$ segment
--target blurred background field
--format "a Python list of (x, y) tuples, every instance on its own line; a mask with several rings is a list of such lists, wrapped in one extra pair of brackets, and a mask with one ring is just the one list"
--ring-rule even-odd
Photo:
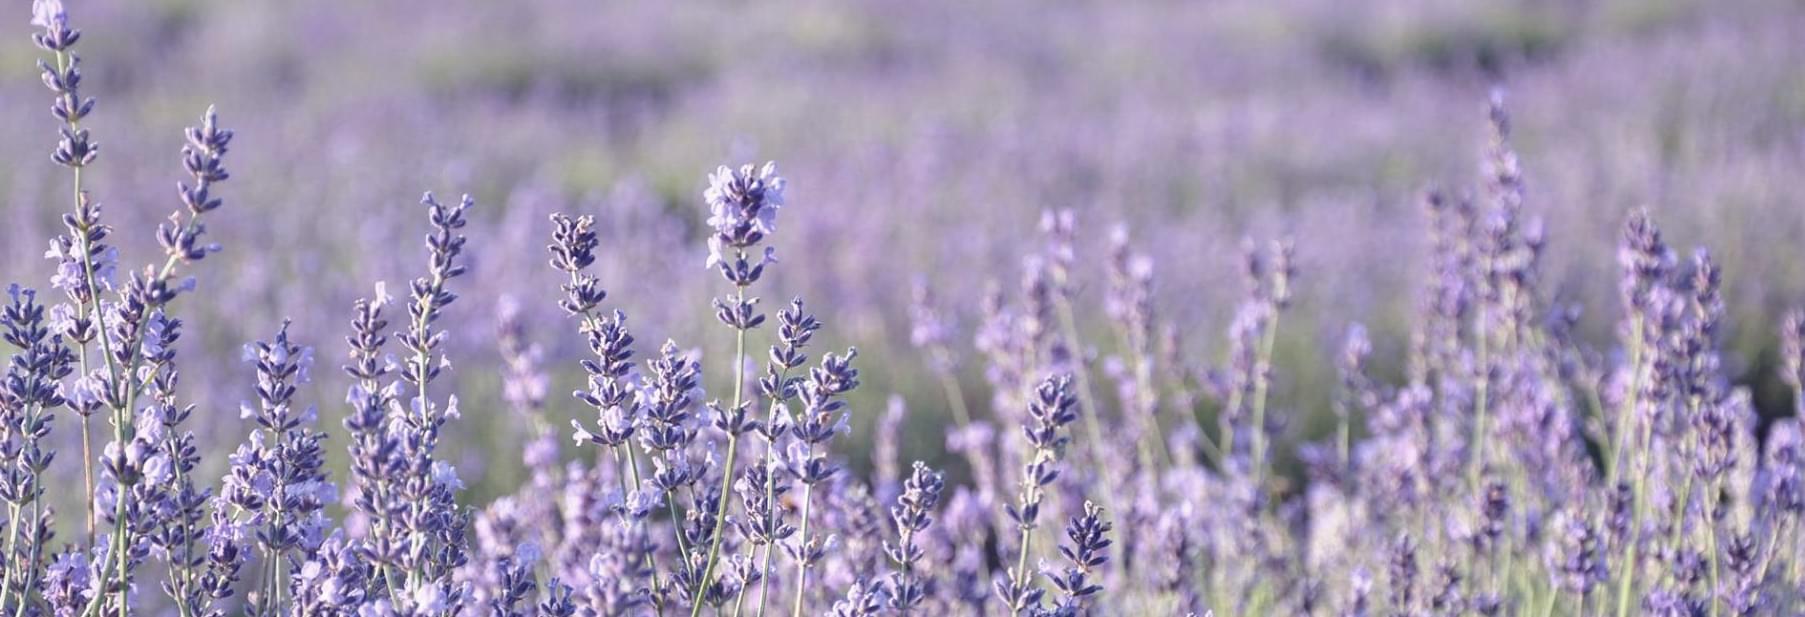
[[(1615, 235), (1629, 208), (1649, 205), (1676, 247), (1708, 246), (1725, 267), (1729, 371), (1771, 416), (1790, 404), (1772, 376), (1778, 314), (1805, 294), (1805, 5), (1789, 0), (1428, 1), (990, 2), (599, 3), (584, 1), (217, 2), (100, 0), (69, 2), (84, 37), (85, 92), (99, 101), (88, 123), (103, 151), (88, 177), (130, 266), (153, 257), (153, 225), (175, 210), (181, 128), (212, 103), (237, 134), (224, 193), (231, 206), (208, 223), (226, 252), (198, 268), (201, 293), (184, 297), (184, 371), (215, 466), (246, 430), (237, 403), (251, 397), (252, 371), (236, 350), (291, 317), (326, 369), (304, 394), (333, 428), (344, 413), (341, 361), (351, 301), (383, 279), (396, 289), (423, 268), (421, 191), (476, 196), (469, 234), (473, 269), (447, 319), (463, 418), (448, 435), (477, 502), (518, 484), (521, 426), (502, 404), (496, 315), (510, 302), (521, 309), (530, 342), (543, 346), (553, 415), (581, 413), (566, 394), (580, 384), (578, 337), (554, 305), (559, 276), (544, 265), (550, 211), (592, 214), (602, 221), (601, 279), (634, 322), (642, 353), (666, 338), (709, 351), (716, 382), (731, 335), (710, 318), (708, 299), (725, 285), (702, 267), (705, 173), (720, 162), (776, 159), (791, 184), (767, 304), (802, 296), (825, 322), (829, 344), (860, 346), (864, 378), (848, 453), (862, 452), (892, 392), (912, 409), (902, 441), (905, 456), (940, 456), (946, 401), (908, 339), (911, 282), (925, 277), (957, 320), (956, 340), (968, 351), (980, 295), (991, 279), (1014, 289), (1022, 254), (1039, 249), (1036, 221), (1044, 208), (1076, 209), (1086, 280), (1079, 293), (1102, 356), (1113, 352), (1101, 309), (1103, 251), (1109, 226), (1124, 222), (1156, 261), (1159, 313), (1180, 327), (1192, 359), (1219, 364), (1239, 283), (1240, 238), (1295, 237), (1300, 257), (1299, 305), (1280, 332), (1275, 403), (1295, 441), (1321, 435), (1338, 336), (1354, 320), (1372, 328), (1381, 371), (1399, 372), (1426, 246), (1417, 195), (1427, 186), (1470, 186), (1484, 133), (1483, 101), (1494, 84), (1507, 91), (1533, 212), (1547, 219), (1549, 304), (1582, 306), (1582, 336), (1608, 354), (1617, 317)], [(45, 288), (52, 265), (41, 256), (67, 206), (67, 176), (48, 159), (56, 136), (21, 6), (0, 46), (0, 259), (2, 278)], [(985, 406), (981, 361), (969, 358), (960, 371), (972, 404)]]

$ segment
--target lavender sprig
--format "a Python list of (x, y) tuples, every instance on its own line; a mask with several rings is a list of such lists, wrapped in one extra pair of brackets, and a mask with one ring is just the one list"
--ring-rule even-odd
[[(103, 243), (111, 228), (101, 222), (99, 205), (90, 200), (83, 186), (83, 170), (97, 157), (99, 146), (80, 123), (94, 108), (94, 99), (79, 94), (82, 75), (74, 48), (81, 38), (81, 31), (71, 27), (62, 0), (33, 0), (31, 24), (43, 30), (31, 36), (36, 47), (53, 54), (53, 62), (38, 61), (43, 83), (56, 95), (50, 110), (63, 126), (51, 160), (72, 170), (72, 212), (62, 217), (67, 234), (52, 240), (47, 257), (59, 261), (52, 284), (66, 293), (74, 305), (64, 330), (76, 349), (80, 373), (85, 378), (91, 373), (86, 346), (106, 327), (95, 322), (101, 318), (100, 299), (102, 292), (110, 288), (117, 257), (116, 251)], [(100, 405), (88, 404), (77, 408), (81, 420), (85, 518), (84, 526), (88, 544), (93, 544), (95, 515), (92, 498), (94, 492), (93, 451), (88, 419)]]
[(1106, 551), (1112, 543), (1108, 536), (1113, 526), (1105, 518), (1101, 507), (1087, 500), (1082, 516), (1072, 517), (1065, 530), (1070, 544), (1059, 546), (1059, 552), (1071, 563), (1062, 574), (1048, 576), (1063, 595), (1056, 612), (1060, 614), (1083, 614), (1090, 598), (1104, 590), (1095, 579), (1098, 568), (1108, 561)]
[[(609, 318), (600, 315), (600, 305), (607, 296), (598, 279), (584, 271), (595, 261), (594, 251), (599, 244), (592, 216), (572, 218), (561, 213), (550, 216), (553, 226), (552, 241), (547, 248), (551, 255), (550, 266), (567, 274), (567, 281), (560, 286), (565, 295), (558, 303), (567, 314), (579, 318), (581, 331), (593, 356), (581, 363), (587, 376), (587, 388), (573, 393), (576, 398), (596, 410), (596, 423), (592, 429), (572, 420), (577, 442), (589, 442), (607, 449), (613, 454), (617, 467), (616, 476), (623, 499), (627, 499), (644, 482), (632, 440), (641, 418), (631, 381), (632, 361), (634, 339), (626, 327), (626, 314), (616, 309)], [(657, 613), (662, 615), (665, 604), (665, 589), (659, 578), (655, 551), (644, 551), (645, 566), (651, 585), (646, 595)], [(673, 521), (677, 521), (674, 493), (663, 490)]]
[(1038, 605), (1045, 591), (1033, 585), (1028, 565), (1033, 533), (1037, 526), (1046, 487), (1054, 482), (1061, 474), (1057, 464), (1070, 438), (1063, 432), (1066, 426), (1077, 419), (1076, 399), (1071, 390), (1071, 378), (1067, 376), (1048, 377), (1035, 388), (1028, 409), (1028, 424), (1023, 427), (1023, 434), (1030, 446), (1016, 503), (1007, 506), (1006, 512), (1019, 529), (1017, 564), (1008, 571), (1007, 580), (998, 580), (995, 584), (997, 591), (1013, 614), (1020, 614)]
[(825, 451), (829, 441), (846, 425), (848, 418), (847, 404), (840, 397), (859, 386), (858, 371), (851, 364), (858, 351), (850, 348), (844, 355), (825, 353), (819, 366), (811, 369), (808, 379), (800, 386), (799, 393), (803, 409), (792, 432), (796, 438), (785, 455), (788, 472), (802, 484), (800, 528), (793, 542), (783, 546), (791, 559), (796, 562), (795, 591), (791, 617), (803, 615), (809, 571), (823, 558), (835, 538), (830, 535), (824, 540), (810, 537), (811, 512), (816, 487), (831, 479), (840, 469), (827, 460)]
[(45, 322), (45, 307), (37, 302), (35, 291), (14, 285), (8, 288), (9, 303), (0, 312), (0, 337), (19, 350), (8, 363), (4, 383), (0, 388), (0, 501), (7, 505), (4, 545), (0, 545), (0, 555), (8, 564), (0, 570), (0, 611), (9, 606), (8, 598), (17, 589), (17, 603), (22, 611), (33, 594), (42, 595), (43, 572), (40, 568), (50, 537), (50, 513), (46, 503), (43, 476), (57, 452), (45, 446), (52, 429), (50, 412), (65, 403), (57, 384), (72, 371), (73, 355), (59, 334), (52, 334)]
[(891, 507), (891, 517), (898, 534), (897, 544), (884, 543), (884, 551), (897, 568), (891, 579), (888, 607), (906, 616), (933, 592), (933, 579), (924, 572), (918, 572), (924, 552), (919, 543), (919, 536), (931, 526), (944, 485), (941, 475), (920, 461), (916, 461), (895, 506)]
[(323, 435), (311, 427), (318, 413), (312, 408), (296, 409), (293, 400), (299, 386), (310, 381), (312, 350), (291, 343), (286, 321), (272, 340), (246, 345), (246, 358), (257, 366), (256, 408), (247, 405), (242, 413), (257, 424), (249, 442), (240, 448), (229, 485), (231, 497), (255, 527), (255, 536), (263, 555), (263, 578), (247, 598), (256, 614), (283, 614), (290, 565), (312, 559), (324, 538), (324, 506), (336, 500), (336, 489), (324, 473)]
[[(202, 214), (219, 208), (223, 203), (207, 191), (207, 186), (229, 178), (221, 162), (233, 133), (218, 127), (216, 116), (210, 108), (199, 127), (189, 129), (183, 151), (184, 165), (196, 181), (195, 189), (178, 183), (178, 193), (186, 210), (186, 222), (159, 227), (158, 240), (165, 247), (166, 259), (161, 268), (147, 267), (140, 273), (133, 273), (119, 293), (110, 325), (105, 317), (110, 311), (98, 310), (99, 340), (109, 368), (103, 379), (105, 405), (113, 412), (114, 438), (103, 455), (114, 467), (112, 495), (114, 499), (112, 545), (106, 553), (113, 562), (103, 562), (102, 570), (117, 573), (109, 583), (120, 593), (116, 601), (119, 611), (125, 612), (127, 585), (138, 553), (137, 540), (154, 527), (153, 519), (143, 518), (133, 524), (127, 510), (146, 506), (133, 502), (137, 494), (158, 492), (159, 486), (134, 487), (141, 478), (131, 460), (121, 460), (119, 455), (137, 447), (154, 447), (155, 440), (137, 435), (139, 423), (134, 417), (138, 397), (168, 364), (167, 344), (158, 346), (156, 336), (167, 333), (166, 307), (181, 293), (195, 287), (192, 279), (174, 282), (177, 266), (195, 263), (219, 248), (200, 244)], [(91, 614), (101, 609), (103, 594), (96, 594), (84, 613)], [(170, 220), (181, 221), (185, 216), (178, 212)], [(72, 230), (81, 225), (65, 221)]]
[(703, 193), (711, 211), (707, 222), (714, 231), (707, 241), (709, 254), (704, 266), (718, 269), (735, 289), (727, 298), (714, 300), (716, 318), (735, 331), (735, 350), (733, 356), (733, 396), (731, 406), (717, 414), (716, 423), (727, 435), (727, 445), (719, 493), (722, 497), (713, 516), (715, 527), (710, 534), (712, 540), (702, 572), (702, 582), (692, 600), (692, 617), (699, 617), (702, 604), (701, 592), (713, 578), (731, 500), (725, 498), (733, 482), (739, 437), (754, 428), (756, 422), (748, 418), (748, 402), (744, 398), (746, 336), (748, 331), (762, 324), (766, 317), (756, 311), (757, 298), (747, 296), (748, 287), (758, 281), (767, 265), (774, 262), (774, 248), (766, 246), (761, 258), (754, 259), (748, 256), (769, 234), (774, 233), (777, 212), (784, 204), (785, 180), (776, 174), (775, 163), (769, 162), (756, 170), (749, 164), (736, 169), (721, 167), (709, 177), (710, 187)]
[[(784, 449), (781, 445), (795, 422), (789, 415), (787, 404), (798, 393), (805, 379), (789, 374), (808, 363), (807, 347), (822, 324), (806, 308), (801, 298), (794, 298), (788, 307), (778, 311), (778, 340), (770, 349), (765, 375), (759, 380), (759, 389), (767, 407), (767, 418), (755, 429), (766, 443), (758, 465), (761, 469), (748, 471), (747, 478), (763, 478), (757, 484), (765, 490), (762, 499), (742, 499), (746, 515), (760, 532), (749, 536), (756, 551), (762, 546), (763, 555), (758, 558), (759, 600), (756, 615), (762, 617), (769, 598), (769, 584), (773, 577), (771, 563), (776, 547), (797, 530), (786, 522), (778, 497), (789, 488), (783, 479)], [(736, 599), (735, 616), (739, 614), (745, 594)]]
[(399, 526), (408, 532), (401, 560), (406, 575), (406, 588), (416, 606), (434, 606), (455, 601), (460, 595), (445, 578), (465, 561), (465, 531), (468, 515), (459, 512), (454, 497), (463, 486), (452, 467), (434, 457), (442, 425), (458, 415), (458, 398), (451, 394), (442, 406), (429, 396), (429, 386), (450, 363), (441, 348), (447, 334), (433, 325), (459, 296), (449, 290), (449, 282), (467, 272), (459, 260), (467, 239), (459, 232), (466, 224), (465, 214), (475, 201), (467, 194), (455, 205), (441, 204), (429, 192), (422, 197), (433, 231), (425, 238), (428, 251), (428, 274), (410, 282), (409, 327), (394, 336), (412, 355), (405, 360), (401, 380), (414, 389), (404, 413), (399, 415), (400, 451), (406, 466), (399, 492), (404, 504)]

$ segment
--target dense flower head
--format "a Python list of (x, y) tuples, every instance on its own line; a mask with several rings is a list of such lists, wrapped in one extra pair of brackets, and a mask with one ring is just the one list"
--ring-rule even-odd
[(722, 166), (708, 176), (709, 185), (703, 195), (711, 213), (706, 222), (715, 231), (709, 240), (710, 254), (708, 266), (726, 262), (726, 249), (744, 250), (754, 246), (771, 234), (775, 233), (777, 212), (785, 205), (785, 179), (777, 175), (776, 162), (768, 162), (758, 168), (749, 163), (736, 168)]

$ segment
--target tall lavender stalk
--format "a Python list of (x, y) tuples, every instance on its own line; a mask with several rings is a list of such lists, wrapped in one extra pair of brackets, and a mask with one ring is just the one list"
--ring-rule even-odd
[(1045, 378), (1034, 390), (1028, 409), (1028, 424), (1022, 429), (1029, 446), (1016, 503), (1007, 506), (1007, 514), (1019, 529), (1017, 564), (1008, 570), (1008, 579), (995, 582), (997, 592), (1014, 615), (1040, 605), (1044, 590), (1034, 585), (1028, 567), (1033, 535), (1038, 523), (1046, 488), (1060, 477), (1059, 458), (1070, 438), (1064, 431), (1065, 427), (1077, 419), (1076, 404), (1070, 376)]
[(709, 255), (705, 265), (718, 270), (735, 289), (730, 295), (714, 302), (716, 318), (735, 331), (735, 349), (733, 357), (733, 401), (715, 422), (728, 434), (718, 509), (715, 513), (712, 540), (698, 589), (692, 601), (692, 617), (699, 616), (702, 605), (702, 592), (713, 578), (731, 500), (726, 498), (734, 481), (737, 448), (741, 436), (752, 429), (756, 423), (747, 419), (749, 405), (744, 395), (747, 332), (761, 325), (766, 318), (756, 308), (758, 298), (747, 296), (747, 291), (762, 275), (766, 266), (774, 261), (774, 249), (766, 246), (762, 255), (753, 256), (757, 247), (769, 234), (774, 233), (777, 212), (784, 204), (785, 180), (776, 174), (775, 164), (769, 162), (757, 169), (749, 164), (736, 169), (721, 167), (709, 176), (710, 185), (703, 195), (710, 208), (708, 223), (714, 232), (708, 239)]
[[(1673, 259), (1648, 213), (1637, 210), (1626, 224), (1618, 257), (1622, 272), (1621, 292), (1629, 315), (1624, 334), (1630, 348), (1629, 383), (1613, 429), (1613, 443), (1609, 456), (1607, 482), (1614, 484), (1619, 476), (1630, 478), (1634, 505), (1629, 534), (1640, 534), (1647, 500), (1645, 486), (1648, 477), (1649, 457), (1647, 452), (1636, 452), (1637, 448), (1651, 449), (1668, 375), (1655, 361), (1660, 341), (1665, 337), (1666, 314), (1674, 302), (1672, 293), (1667, 287)], [(1633, 537), (1625, 542), (1618, 575), (1617, 616), (1628, 615), (1638, 564), (1639, 541)]]
[(1115, 323), (1130, 367), (1123, 395), (1124, 420), (1137, 424), (1137, 443), (1142, 467), (1152, 469), (1155, 465), (1154, 451), (1159, 453), (1157, 460), (1170, 464), (1173, 459), (1160, 424), (1158, 410), (1160, 399), (1158, 388), (1154, 383), (1153, 259), (1134, 250), (1126, 226), (1118, 226), (1110, 232), (1110, 247), (1107, 270), (1109, 285), (1105, 300), (1105, 311)]
[[(220, 127), (210, 107), (199, 126), (186, 130), (187, 144), (182, 148), (183, 164), (195, 184), (177, 183), (177, 194), (184, 208), (158, 228), (157, 238), (165, 254), (164, 264), (133, 273), (120, 291), (117, 305), (102, 307), (97, 299), (95, 322), (108, 369), (104, 374), (84, 377), (101, 383), (101, 402), (111, 411), (114, 435), (103, 457), (114, 460), (113, 488), (97, 486), (97, 494), (110, 492), (113, 501), (111, 545), (101, 571), (114, 573), (114, 578), (100, 581), (108, 591), (117, 591), (116, 605), (121, 615), (125, 612), (131, 570), (141, 558), (132, 556), (138, 541), (150, 530), (149, 519), (132, 520), (127, 509), (144, 505), (131, 503), (136, 483), (143, 479), (131, 461), (119, 459), (127, 450), (145, 442), (139, 435), (135, 416), (138, 398), (167, 365), (154, 338), (166, 321), (165, 308), (181, 293), (194, 287), (193, 279), (175, 280), (179, 265), (196, 263), (220, 248), (203, 242), (203, 215), (224, 205), (209, 189), (229, 177), (222, 162), (233, 133)], [(65, 237), (53, 245), (53, 255), (59, 255), (65, 270), (73, 263), (82, 261), (92, 298), (98, 296), (92, 260), (78, 255), (92, 255), (93, 231), (99, 228), (97, 220), (79, 212), (64, 219), (71, 233), (87, 239), (75, 242)], [(84, 614), (100, 611), (106, 593), (95, 593)], [(74, 140), (66, 134), (65, 143)]]
[(392, 601), (398, 599), (402, 589), (394, 577), (400, 564), (403, 541), (396, 521), (404, 509), (398, 491), (403, 465), (400, 438), (390, 432), (390, 409), (398, 398), (399, 382), (385, 382), (395, 368), (383, 356), (389, 323), (383, 316), (384, 309), (391, 301), (383, 284), (377, 283), (373, 298), (359, 298), (353, 305), (352, 333), (347, 335), (348, 363), (342, 368), (354, 381), (346, 393), (350, 411), (342, 422), (350, 438), (348, 445), (354, 507), (366, 526), (365, 536), (357, 542), (357, 552), (375, 566), (375, 582)]
[(784, 548), (796, 565), (792, 617), (801, 617), (806, 602), (808, 574), (820, 561), (831, 544), (832, 536), (825, 540), (810, 537), (811, 515), (816, 487), (832, 479), (840, 469), (826, 458), (826, 446), (848, 421), (847, 403), (839, 398), (858, 386), (858, 372), (851, 364), (858, 352), (851, 348), (844, 355), (824, 354), (820, 366), (811, 369), (808, 379), (800, 386), (799, 395), (803, 408), (793, 430), (797, 442), (791, 444), (785, 458), (789, 472), (803, 485), (799, 530), (794, 541)]
[[(1072, 298), (1075, 294), (1076, 238), (1075, 215), (1069, 210), (1043, 212), (1040, 229), (1047, 236), (1046, 259), (1050, 299), (1071, 361), (1067, 369), (1073, 377), (1076, 396), (1080, 406), (1079, 415), (1084, 419), (1088, 448), (1092, 461), (1105, 478), (1114, 478), (1110, 464), (1113, 459), (1105, 454), (1107, 446), (1101, 424), (1101, 410), (1097, 405), (1090, 382), (1085, 347), (1079, 332)], [(1106, 486), (1104, 494), (1108, 503), (1114, 503), (1113, 490)]]
[(416, 605), (429, 606), (458, 599), (447, 578), (466, 559), (464, 543), (467, 516), (457, 509), (454, 494), (463, 487), (451, 466), (434, 458), (442, 425), (458, 415), (458, 398), (450, 394), (442, 405), (430, 396), (429, 386), (449, 364), (442, 348), (447, 333), (434, 327), (444, 310), (459, 297), (448, 289), (450, 281), (466, 273), (466, 267), (458, 261), (467, 240), (459, 231), (466, 225), (465, 213), (475, 202), (467, 194), (455, 205), (441, 204), (428, 192), (422, 199), (433, 231), (425, 238), (428, 251), (428, 274), (411, 281), (407, 328), (394, 336), (412, 355), (405, 359), (401, 379), (415, 391), (399, 421), (402, 459), (406, 466), (399, 492), (404, 502), (399, 525), (408, 532), (401, 561), (407, 588)]
[(324, 507), (337, 492), (324, 473), (323, 435), (311, 427), (318, 414), (312, 407), (297, 409), (293, 399), (299, 386), (309, 382), (313, 351), (290, 342), (286, 321), (271, 340), (246, 346), (246, 359), (256, 364), (256, 407), (247, 404), (241, 414), (256, 421), (250, 441), (237, 452), (229, 485), (239, 506), (255, 529), (263, 559), (258, 589), (248, 596), (253, 614), (284, 614), (290, 563), (312, 555), (323, 539)]
[(950, 331), (954, 328), (937, 303), (933, 290), (926, 281), (917, 280), (912, 289), (910, 342), (917, 348), (927, 354), (929, 366), (940, 383), (959, 428), (964, 429), (973, 422), (957, 374), (959, 356), (950, 346)]
[[(566, 313), (580, 319), (580, 328), (594, 357), (583, 362), (587, 377), (587, 389), (574, 392), (576, 398), (596, 410), (596, 425), (588, 428), (573, 419), (576, 439), (608, 449), (615, 459), (622, 499), (628, 499), (642, 484), (640, 468), (632, 442), (638, 418), (630, 377), (633, 339), (626, 326), (626, 315), (617, 309), (609, 318), (600, 315), (600, 305), (607, 295), (596, 278), (584, 270), (595, 261), (594, 251), (599, 244), (591, 217), (572, 218), (562, 214), (553, 214), (553, 242), (548, 247), (552, 267), (567, 274), (567, 281), (561, 287), (566, 296), (558, 303)], [(650, 597), (656, 612), (662, 615), (665, 604), (664, 589), (659, 579), (654, 551), (646, 551), (644, 564), (652, 585)], [(666, 498), (675, 512), (674, 499), (667, 491)]]
[[(808, 362), (806, 348), (821, 324), (798, 297), (785, 309), (778, 311), (778, 342), (771, 347), (765, 376), (759, 382), (760, 392), (767, 406), (767, 417), (756, 429), (766, 444), (759, 463), (761, 469), (749, 472), (745, 479), (757, 479), (748, 485), (755, 493), (762, 488), (762, 497), (754, 495), (744, 501), (750, 531), (747, 535), (756, 550), (761, 546), (763, 553), (759, 560), (759, 601), (756, 614), (762, 617), (769, 598), (772, 557), (778, 545), (795, 533), (796, 528), (785, 521), (778, 497), (789, 488), (783, 477), (783, 441), (794, 423), (788, 416), (787, 403), (796, 396), (804, 379), (789, 374)], [(739, 615), (745, 592), (736, 598), (735, 615)]]
[(903, 492), (897, 497), (897, 505), (891, 508), (891, 517), (898, 534), (897, 544), (884, 543), (885, 554), (895, 563), (897, 569), (890, 584), (888, 607), (906, 616), (922, 603), (933, 586), (932, 581), (922, 567), (924, 552), (919, 543), (919, 537), (932, 524), (934, 511), (938, 505), (944, 484), (941, 474), (932, 470), (924, 463), (917, 461), (903, 487)]
[(180, 405), (175, 389), (180, 376), (174, 364), (176, 342), (183, 328), (180, 320), (158, 315), (153, 318), (146, 355), (158, 366), (149, 387), (153, 404), (146, 413), (153, 417), (163, 438), (158, 445), (161, 455), (169, 461), (172, 485), (167, 491), (167, 506), (158, 518), (149, 540), (167, 559), (168, 581), (162, 585), (164, 592), (175, 602), (177, 613), (183, 617), (201, 613), (211, 604), (202, 579), (207, 556), (199, 549), (204, 533), (203, 523), (212, 494), (212, 488), (199, 488), (195, 481), (195, 471), (201, 459), (194, 434), (180, 428), (195, 411), (195, 405)]
[(59, 334), (51, 334), (45, 322), (45, 307), (36, 300), (36, 292), (13, 285), (7, 290), (10, 301), (0, 313), (4, 340), (20, 350), (9, 362), (0, 396), (0, 501), (7, 505), (4, 545), (0, 545), (0, 555), (7, 563), (0, 571), (0, 615), (9, 610), (9, 596), (18, 607), (11, 614), (24, 615), (34, 593), (41, 595), (42, 559), (51, 537), (50, 513), (45, 502), (44, 474), (56, 454), (46, 442), (52, 430), (50, 412), (65, 403), (57, 384), (72, 371), (73, 355)]
[[(96, 159), (99, 147), (80, 123), (94, 108), (94, 99), (81, 97), (80, 58), (73, 53), (82, 33), (71, 27), (62, 0), (34, 0), (32, 25), (43, 29), (31, 37), (38, 48), (53, 54), (53, 62), (37, 61), (44, 83), (55, 95), (50, 112), (61, 122), (60, 138), (51, 159), (72, 171), (72, 212), (62, 218), (68, 234), (53, 240), (47, 256), (59, 262), (53, 285), (66, 293), (73, 304), (73, 314), (67, 315), (66, 333), (75, 347), (81, 377), (86, 378), (91, 372), (87, 348), (106, 327), (98, 325), (100, 294), (110, 287), (117, 252), (102, 242), (111, 229), (100, 221), (100, 206), (90, 201), (83, 185), (83, 170)], [(89, 418), (99, 405), (86, 405), (76, 408), (81, 420), (85, 519), (87, 544), (94, 540), (93, 481), (93, 452)]]

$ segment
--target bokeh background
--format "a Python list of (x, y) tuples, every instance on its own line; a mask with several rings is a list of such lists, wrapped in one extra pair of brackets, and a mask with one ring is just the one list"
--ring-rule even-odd
[[(338, 371), (351, 301), (384, 279), (396, 290), (424, 267), (422, 190), (475, 195), (469, 247), (473, 268), (446, 320), (464, 418), (450, 428), (454, 456), (477, 501), (517, 485), (523, 424), (502, 405), (497, 313), (515, 304), (549, 372), (553, 416), (581, 413), (566, 394), (580, 384), (576, 327), (554, 308), (558, 276), (544, 265), (548, 212), (594, 214), (602, 223), (601, 276), (647, 352), (666, 337), (706, 351), (719, 384), (730, 334), (710, 319), (708, 299), (725, 285), (702, 267), (705, 173), (719, 163), (776, 159), (791, 188), (775, 242), (781, 262), (766, 280), (767, 305), (802, 295), (828, 325), (823, 341), (862, 348), (858, 425), (845, 449), (858, 465), (886, 399), (897, 394), (912, 410), (901, 439), (905, 456), (938, 457), (944, 448), (945, 399), (908, 339), (911, 282), (931, 281), (968, 351), (982, 288), (992, 279), (1014, 288), (1022, 254), (1039, 249), (1036, 221), (1045, 208), (1074, 208), (1080, 221), (1081, 309), (1100, 335), (1104, 230), (1124, 222), (1157, 264), (1159, 312), (1183, 331), (1187, 353), (1199, 363), (1219, 363), (1239, 283), (1240, 239), (1295, 237), (1302, 271), (1299, 304), (1280, 333), (1275, 409), (1293, 416), (1290, 440), (1313, 438), (1327, 401), (1335, 342), (1351, 321), (1372, 328), (1380, 366), (1395, 375), (1404, 353), (1426, 239), (1416, 197), (1425, 186), (1469, 187), (1484, 137), (1483, 101), (1495, 86), (1505, 91), (1528, 182), (1529, 208), (1548, 224), (1547, 302), (1584, 306), (1581, 334), (1604, 354), (1613, 347), (1617, 229), (1630, 207), (1650, 206), (1676, 247), (1709, 246), (1726, 271), (1728, 370), (1773, 415), (1789, 405), (1772, 378), (1777, 316), (1805, 295), (1805, 5), (1792, 0), (1376, 0), (1221, 0), (1206, 2), (631, 2), (70, 0), (96, 110), (88, 122), (103, 150), (87, 176), (130, 266), (153, 258), (153, 227), (176, 208), (180, 131), (212, 103), (236, 133), (223, 209), (207, 225), (226, 252), (198, 267), (200, 292), (183, 298), (185, 394), (203, 407), (198, 425), (216, 469), (249, 425), (236, 414), (253, 381), (237, 350), (292, 317), (296, 335), (317, 347), (322, 370), (303, 394), (336, 429), (346, 382)], [(67, 174), (48, 160), (56, 129), (34, 66), (26, 6), (0, 22), (0, 276), (45, 288), (52, 265), (41, 256), (67, 205)], [(960, 370), (974, 406), (986, 404), (980, 361)]]

